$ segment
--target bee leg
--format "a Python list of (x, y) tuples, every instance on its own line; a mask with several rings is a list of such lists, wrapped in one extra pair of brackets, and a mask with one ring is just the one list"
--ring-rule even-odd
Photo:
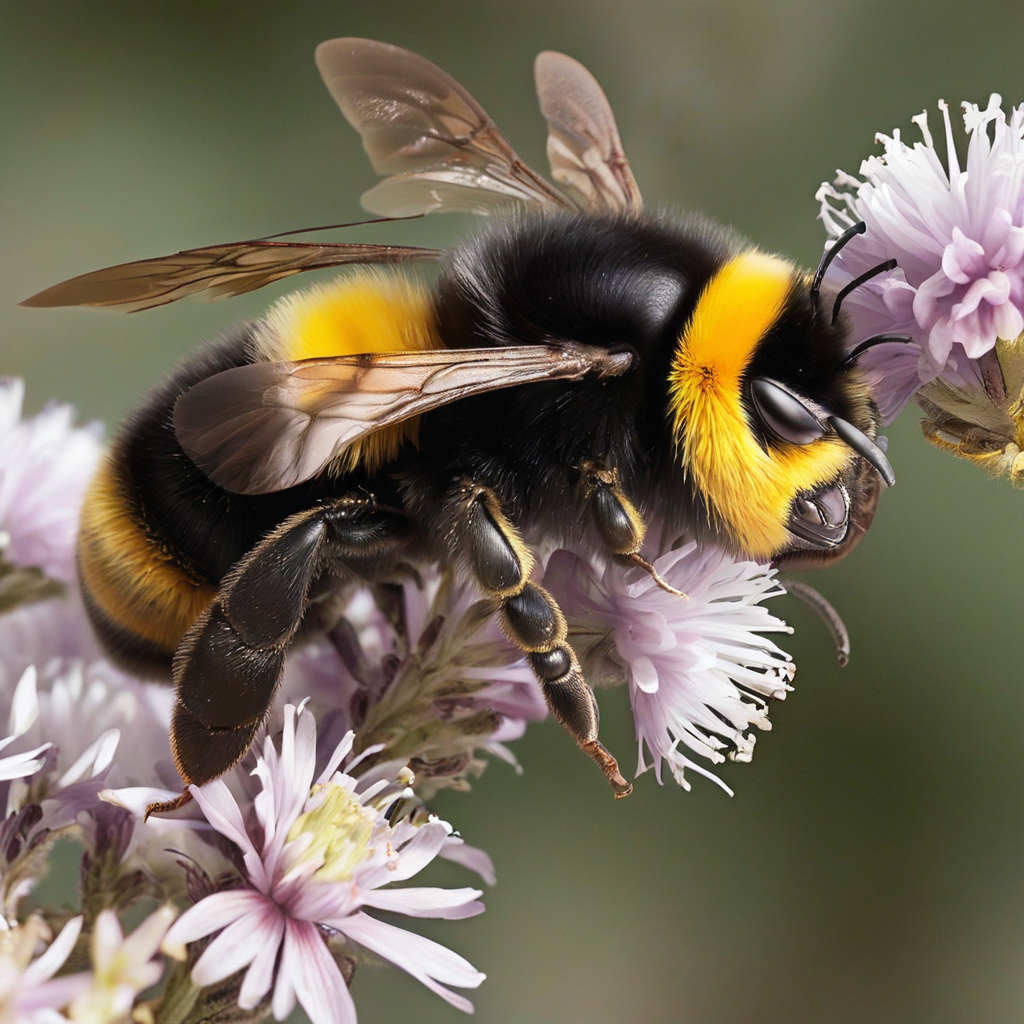
[(508, 638), (528, 654), (529, 663), (540, 683), (551, 712), (588, 756), (599, 765), (619, 798), (629, 794), (633, 786), (620, 774), (616, 760), (598, 740), (599, 711), (595, 695), (585, 680), (573, 650), (566, 640), (567, 627), (564, 615), (552, 595), (528, 579), (533, 559), (513, 526), (504, 518), (496, 495), (487, 487), (465, 482), (459, 485), (455, 503), (459, 510), (458, 527), (449, 534), (459, 539), (460, 550), (484, 592), (500, 600), (499, 621)]
[(660, 588), (684, 599), (687, 595), (668, 584), (652, 565), (639, 554), (646, 532), (646, 526), (639, 511), (622, 491), (617, 470), (609, 470), (599, 463), (589, 461), (580, 468), (585, 501), (591, 510), (598, 532), (610, 551), (621, 561), (637, 566), (648, 572)]
[(176, 694), (171, 731), (171, 747), (177, 769), (187, 785), (202, 785), (224, 773), (245, 754), (266, 717), (283, 670), (286, 652), (306, 613), (310, 587), (329, 564), (371, 557), (400, 543), (407, 526), (403, 513), (377, 505), (371, 497), (346, 497), (291, 516), (243, 557), (224, 579), (215, 600), (191, 626), (175, 654), (172, 671)]

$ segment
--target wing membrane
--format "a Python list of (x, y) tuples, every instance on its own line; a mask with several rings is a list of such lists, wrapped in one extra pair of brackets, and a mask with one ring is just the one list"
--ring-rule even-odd
[(230, 369), (204, 380), (180, 396), (174, 410), (174, 426), (186, 454), (219, 486), (236, 493), (257, 494), (286, 489), (315, 476), (349, 445), (370, 432), (468, 396), (525, 383), (551, 379), (578, 380), (587, 375), (612, 376), (623, 373), (632, 362), (629, 354), (571, 344), (375, 354), (289, 362), (260, 362)]
[(540, 106), (549, 128), (547, 151), (554, 180), (565, 188), (583, 209), (599, 212), (639, 213), (642, 209), (642, 199), (623, 149), (611, 107), (598, 82), (583, 65), (564, 54), (545, 50), (535, 60), (535, 79)]
[(569, 200), (521, 160), (487, 113), (457, 81), (426, 59), (394, 45), (364, 39), (344, 38), (325, 41), (316, 49), (316, 63), (331, 95), (360, 136), (374, 169), (387, 179), (362, 197), (363, 206), (372, 212), (395, 216), (438, 211), (484, 212), (516, 201), (535, 207), (574, 208)]
[(156, 307), (204, 291), (218, 297), (242, 294), (278, 280), (306, 271), (350, 264), (373, 264), (435, 259), (441, 256), (437, 250), (414, 247), (341, 243), (295, 243), (252, 240), (187, 250), (171, 255), (128, 263), (81, 275), (46, 289), (23, 301), (21, 305), (30, 307), (85, 306), (119, 307), (128, 312)]

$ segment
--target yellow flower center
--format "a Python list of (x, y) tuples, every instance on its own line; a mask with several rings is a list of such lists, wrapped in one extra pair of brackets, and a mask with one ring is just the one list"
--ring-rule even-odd
[(362, 805), (356, 796), (341, 786), (330, 782), (313, 786), (310, 795), (327, 794), (317, 807), (299, 816), (288, 833), (287, 839), (289, 843), (304, 834), (311, 836), (310, 844), (300, 857), (302, 861), (317, 861), (322, 863), (314, 874), (315, 878), (326, 881), (346, 881), (351, 879), (355, 870), (373, 851), (370, 843), (376, 821), (375, 813)]

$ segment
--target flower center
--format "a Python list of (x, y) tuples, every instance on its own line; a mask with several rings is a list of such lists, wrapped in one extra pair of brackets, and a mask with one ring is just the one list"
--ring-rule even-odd
[(299, 816), (288, 833), (287, 840), (291, 842), (304, 834), (311, 836), (311, 842), (301, 855), (301, 861), (316, 861), (320, 864), (313, 877), (324, 881), (347, 881), (351, 879), (356, 868), (373, 852), (370, 844), (377, 816), (369, 809), (363, 806), (355, 795), (337, 783), (329, 782), (313, 786), (311, 796), (325, 793), (324, 798), (315, 808)]

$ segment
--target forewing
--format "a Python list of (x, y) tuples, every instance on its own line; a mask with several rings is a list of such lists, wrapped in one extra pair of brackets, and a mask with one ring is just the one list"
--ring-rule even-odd
[(564, 54), (545, 50), (535, 60), (535, 79), (540, 106), (549, 128), (547, 151), (554, 180), (568, 190), (582, 208), (595, 212), (638, 213), (642, 210), (642, 199), (623, 149), (611, 107), (598, 82), (582, 64)]
[(187, 250), (172, 255), (128, 263), (81, 275), (46, 289), (23, 301), (20, 305), (32, 307), (83, 306), (119, 307), (125, 311), (137, 311), (162, 305), (204, 291), (216, 297), (238, 295), (301, 272), (349, 264), (373, 264), (435, 259), (440, 257), (439, 251), (415, 247), (338, 243), (305, 244), (252, 240)]
[(360, 136), (375, 171), (389, 177), (361, 198), (366, 209), (393, 217), (437, 211), (485, 212), (514, 202), (536, 207), (574, 208), (571, 202), (542, 177), (525, 165), (485, 111), (457, 81), (421, 56), (391, 44), (356, 38), (343, 38), (326, 41), (316, 48), (316, 63), (331, 95)]
[(216, 485), (236, 493), (257, 494), (287, 489), (317, 475), (348, 446), (366, 434), (462, 398), (505, 387), (549, 379), (575, 380), (590, 374), (609, 377), (623, 373), (631, 363), (629, 354), (571, 344), (375, 354), (289, 362), (259, 362), (223, 371), (195, 385), (178, 398), (174, 412), (175, 432), (186, 453)]

